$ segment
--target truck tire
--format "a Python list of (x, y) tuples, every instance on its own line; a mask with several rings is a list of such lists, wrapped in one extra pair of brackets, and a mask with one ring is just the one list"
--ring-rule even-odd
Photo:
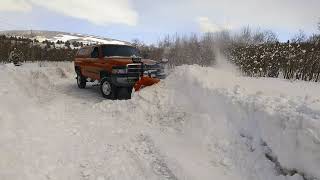
[(121, 100), (126, 100), (131, 99), (132, 90), (132, 86), (131, 88), (126, 87), (122, 87), (118, 89), (118, 99)]
[(77, 84), (80, 89), (84, 89), (86, 86), (86, 81), (85, 77), (82, 76), (81, 73), (77, 73)]
[(116, 99), (117, 89), (117, 87), (111, 83), (111, 81), (107, 78), (103, 78), (100, 83), (100, 90), (102, 94), (102, 95), (104, 98), (113, 100)]

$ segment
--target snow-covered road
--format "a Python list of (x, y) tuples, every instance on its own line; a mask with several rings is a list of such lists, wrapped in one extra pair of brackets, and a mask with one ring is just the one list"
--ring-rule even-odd
[(102, 99), (97, 86), (84, 89), (77, 89), (72, 63), (61, 63), (40, 63), (29, 63), (17, 68), (10, 65), (0, 65), (0, 180), (66, 180), (81, 179), (86, 180), (137, 179), (204, 180), (208, 179), (267, 180), (294, 180), (320, 178), (320, 87), (319, 83), (301, 82), (291, 82), (279, 79), (255, 78), (241, 77), (222, 69), (194, 66), (181, 66), (174, 69), (167, 79), (156, 85), (134, 94), (130, 101), (111, 101)]

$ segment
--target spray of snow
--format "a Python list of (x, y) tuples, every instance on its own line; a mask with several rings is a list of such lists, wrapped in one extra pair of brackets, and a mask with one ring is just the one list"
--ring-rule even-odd
[(239, 75), (241, 74), (237, 67), (228, 60), (221, 51), (221, 49), (219, 48), (214, 48), (215, 56), (215, 60), (216, 62), (214, 68), (222, 70), (228, 72), (233, 73), (235, 75)]

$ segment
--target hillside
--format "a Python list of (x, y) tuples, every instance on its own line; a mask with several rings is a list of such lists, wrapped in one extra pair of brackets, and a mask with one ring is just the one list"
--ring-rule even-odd
[(53, 31), (43, 31), (35, 30), (31, 31), (23, 30), (15, 30), (11, 31), (0, 31), (0, 35), (12, 36), (29, 38), (31, 39), (35, 39), (41, 42), (46, 40), (54, 42), (61, 41), (65, 42), (67, 41), (71, 42), (71, 43), (76, 41), (77, 42), (85, 44), (124, 44), (129, 43), (124, 41), (107, 38), (99, 37), (90, 35), (86, 35), (77, 33), (72, 33)]

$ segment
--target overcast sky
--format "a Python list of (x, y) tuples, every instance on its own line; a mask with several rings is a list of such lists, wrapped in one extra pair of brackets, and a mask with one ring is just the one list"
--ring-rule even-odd
[(17, 29), (30, 29), (53, 30), (90, 34), (120, 39), (129, 41), (135, 38), (140, 39), (148, 43), (156, 42), (160, 38), (167, 34), (171, 34), (178, 33), (182, 34), (212, 32), (220, 31), (224, 29), (228, 29), (235, 32), (241, 28), (248, 25), (253, 28), (269, 29), (275, 31), (281, 40), (285, 40), (302, 30), (309, 34), (317, 32), (317, 24), (320, 20), (320, 0), (153, 0), (42, 0), (0, 0), (0, 30)]

